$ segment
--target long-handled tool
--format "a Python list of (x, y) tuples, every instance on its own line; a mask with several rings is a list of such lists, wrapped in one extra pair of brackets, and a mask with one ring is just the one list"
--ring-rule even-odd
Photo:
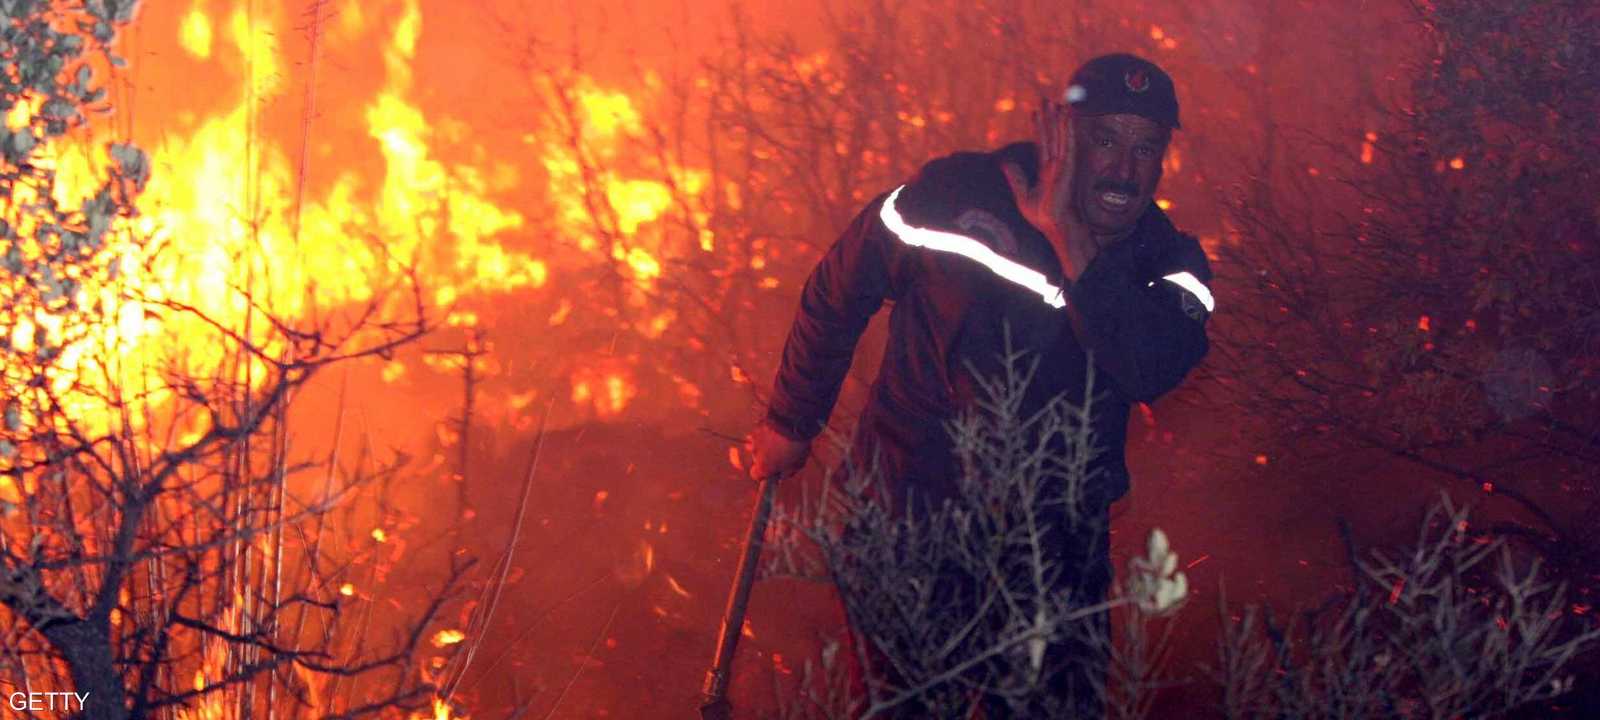
[(707, 674), (703, 688), (704, 703), (701, 708), (701, 720), (731, 720), (731, 707), (726, 696), (737, 644), (742, 631), (750, 592), (757, 573), (757, 568), (766, 530), (778, 484), (784, 475), (777, 473), (763, 478), (760, 483), (757, 503), (720, 628), (716, 652), (712, 667)]

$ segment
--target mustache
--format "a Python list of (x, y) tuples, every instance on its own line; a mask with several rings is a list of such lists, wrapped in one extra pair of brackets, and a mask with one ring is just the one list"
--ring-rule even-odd
[(1113, 192), (1133, 196), (1139, 195), (1139, 189), (1136, 184), (1107, 180), (1102, 180), (1095, 183), (1092, 188), (1095, 193)]

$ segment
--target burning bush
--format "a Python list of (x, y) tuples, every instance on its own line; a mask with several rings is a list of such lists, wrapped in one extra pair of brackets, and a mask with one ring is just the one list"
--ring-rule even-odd
[[(87, 717), (254, 717), (281, 706), (338, 707), (352, 717), (428, 706), (434, 688), (416, 673), (416, 649), (465, 567), (458, 564), (434, 593), (424, 593), (409, 626), (393, 642), (368, 642), (348, 611), (366, 581), (335, 548), (356, 545), (368, 530), (338, 527), (328, 512), (394, 471), (375, 462), (299, 461), (292, 452), (287, 409), (311, 377), (333, 365), (387, 354), (416, 340), (429, 328), (413, 273), (396, 266), (389, 288), (357, 302), (309, 311), (316, 293), (300, 293), (289, 310), (265, 284), (257, 250), (271, 245), (267, 235), (251, 235), (248, 249), (189, 277), (211, 289), (202, 300), (185, 296), (160, 282), (168, 260), (193, 248), (173, 247), (136, 218), (136, 201), (151, 177), (151, 165), (137, 148), (113, 143), (103, 160), (90, 162), (64, 141), (105, 98), (100, 86), (116, 28), (132, 19), (135, 2), (96, 0), (84, 3), (6, 2), (1, 36), (0, 110), (7, 119), (0, 155), (0, 246), (5, 270), (0, 289), (0, 404), (0, 679), (10, 687), (73, 693)], [(367, 542), (384, 542), (381, 528)]]

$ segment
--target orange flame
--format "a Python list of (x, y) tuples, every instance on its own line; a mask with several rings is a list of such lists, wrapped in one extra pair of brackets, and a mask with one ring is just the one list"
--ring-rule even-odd
[[(267, 107), (284, 102), (297, 87), (290, 73), (306, 63), (284, 49), (299, 19), (285, 3), (199, 0), (160, 8), (178, 20), (166, 38), (141, 37), (150, 52), (129, 53), (136, 58), (162, 56), (227, 72), (237, 92), (155, 117), (165, 134), (140, 142), (150, 154), (151, 178), (138, 202), (138, 217), (117, 226), (123, 237), (144, 237), (149, 243), (112, 242), (104, 250), (108, 277), (81, 279), (74, 299), (103, 306), (92, 335), (68, 347), (71, 327), (58, 316), (34, 313), (13, 324), (9, 340), (18, 351), (60, 346), (50, 384), (71, 415), (95, 432), (118, 422), (146, 425), (173, 397), (157, 394), (125, 420), (105, 407), (105, 386), (113, 381), (136, 391), (157, 387), (157, 368), (259, 382), (268, 372), (259, 358), (232, 367), (216, 327), (226, 328), (279, 353), (258, 313), (263, 306), (291, 324), (323, 317), (326, 311), (376, 299), (413, 263), (426, 289), (427, 309), (456, 327), (481, 323), (470, 302), (493, 294), (538, 289), (563, 277), (577, 262), (554, 252), (557, 244), (528, 249), (527, 236), (552, 232), (587, 252), (582, 262), (611, 261), (627, 276), (637, 307), (683, 254), (713, 250), (711, 231), (696, 230), (687, 248), (671, 244), (662, 222), (670, 212), (696, 228), (706, 228), (710, 213), (696, 201), (706, 190), (709, 172), (663, 162), (663, 167), (629, 167), (646, 124), (634, 99), (579, 75), (574, 81), (585, 154), (556, 139), (530, 138), (534, 151), (554, 207), (552, 227), (529, 228), (529, 219), (545, 216), (505, 199), (529, 195), (522, 173), (425, 108), (413, 76), (425, 20), (419, 0), (399, 0), (400, 14), (383, 28), (377, 15), (350, 6), (328, 21), (330, 42), (383, 33), (381, 87), (353, 97), (361, 110), (347, 127), (318, 127), (313, 137), (328, 146), (370, 147), (370, 164), (341, 167), (322, 182), (308, 182), (296, 157), (297, 141), (263, 120)], [(636, 357), (617, 355), (578, 370), (570, 378), (571, 398), (598, 417), (615, 417), (641, 400)], [(91, 193), (115, 162), (89, 146), (62, 143), (39, 152), (58, 171), (57, 200), (65, 207)], [(196, 690), (225, 678), (228, 648), (207, 643), (192, 676)], [(640, 311), (634, 332), (660, 338), (678, 319), (668, 310)], [(34, 476), (0, 474), (0, 500), (16, 504), (33, 491)], [(182, 718), (224, 717), (226, 693), (216, 692), (175, 714)], [(654, 548), (643, 542), (620, 574), (638, 582), (654, 570)], [(584, 315), (565, 299), (539, 312), (554, 326)], [(376, 366), (385, 384), (406, 379), (406, 360)], [(18, 128), (39, 111), (38, 103), (22, 102), (5, 120)], [(374, 528), (369, 536), (399, 552), (405, 533)], [(597, 183), (604, 228), (584, 201), (587, 182)], [(193, 308), (216, 326), (183, 313), (161, 312), (164, 303)], [(195, 422), (179, 429), (179, 439), (194, 439), (207, 428)], [(680, 396), (695, 401), (702, 390), (676, 378)], [(131, 108), (147, 133), (153, 108)], [(450, 704), (435, 699), (433, 717), (452, 717)], [(461, 642), (458, 630), (436, 634), (435, 643)], [(586, 180), (582, 157), (606, 169)], [(96, 144), (129, 130), (97, 129)], [(343, 583), (339, 595), (356, 597), (355, 585)], [(238, 610), (221, 626), (237, 631)], [(739, 187), (722, 189), (737, 206)], [(519, 394), (518, 410), (534, 400)], [(29, 202), (20, 188), (13, 202)], [(35, 422), (21, 409), (19, 423)]]
[[(132, 385), (164, 361), (175, 359), (201, 377), (224, 366), (225, 343), (214, 342), (215, 330), (198, 320), (156, 312), (133, 297), (185, 305), (229, 328), (250, 327), (245, 292), (276, 315), (291, 321), (376, 297), (406, 264), (415, 262), (435, 310), (446, 310), (464, 298), (545, 286), (559, 271), (549, 261), (505, 243), (527, 225), (523, 213), (496, 199), (522, 182), (515, 165), (503, 161), (449, 162), (436, 150), (449, 126), (426, 113), (412, 96), (414, 62), (424, 21), (418, 0), (406, 1), (383, 46), (384, 86), (364, 101), (365, 138), (376, 145), (380, 173), (343, 169), (323, 189), (299, 199), (299, 177), (288, 145), (258, 131), (260, 108), (290, 92), (279, 38), (291, 21), (282, 7), (255, 8), (239, 1), (196, 5), (182, 14), (172, 41), (188, 58), (240, 64), (244, 88), (217, 112), (191, 119), (190, 129), (150, 142), (152, 177), (138, 203), (140, 217), (127, 228), (168, 248), (151, 262), (131, 244), (107, 250), (117, 256), (121, 285), (83, 284), (83, 300), (102, 295), (109, 309), (96, 344), (64, 349), (54, 385), (64, 391), (101, 375), (98, 357), (121, 358), (114, 378)], [(549, 141), (539, 149), (561, 234), (621, 265), (642, 291), (659, 279), (671, 252), (657, 223), (670, 206), (704, 191), (704, 171), (668, 167), (675, 186), (609, 169), (596, 179), (614, 221), (611, 234), (597, 234), (585, 206), (580, 164), (569, 146)], [(641, 113), (628, 96), (579, 77), (577, 96), (586, 146), (595, 148), (596, 162), (612, 168), (644, 127)], [(603, 417), (622, 413), (639, 391), (624, 365), (573, 378), (573, 399)], [(63, 202), (87, 190), (106, 173), (110, 161), (82, 148), (54, 148)], [(42, 315), (15, 324), (11, 338), (18, 349), (59, 342), (65, 333), (58, 320)], [(658, 338), (676, 318), (668, 311), (644, 316), (639, 332)], [(473, 311), (449, 312), (449, 325), (472, 326), (481, 321)], [(20, 102), (9, 121), (26, 122), (34, 108)], [(259, 379), (267, 374), (258, 360), (237, 371)], [(385, 366), (383, 380), (398, 381), (404, 365)], [(73, 415), (91, 418), (96, 410), (86, 397)], [(269, 323), (256, 322), (257, 340), (266, 341)], [(709, 214), (696, 211), (693, 219), (703, 225)], [(189, 427), (192, 438), (205, 428)]]
[(408, 716), (408, 720), (467, 720), (468, 715), (456, 714), (449, 702), (442, 698), (434, 697), (431, 704), (431, 712), (426, 715), (414, 712)]

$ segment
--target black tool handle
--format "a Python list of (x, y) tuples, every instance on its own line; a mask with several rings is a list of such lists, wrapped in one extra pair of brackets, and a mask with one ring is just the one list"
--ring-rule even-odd
[(752, 518), (742, 554), (720, 628), (716, 653), (711, 670), (708, 671), (702, 691), (706, 702), (701, 709), (702, 720), (729, 720), (731, 709), (726, 699), (726, 693), (738, 641), (742, 631), (750, 592), (753, 585), (768, 523), (781, 474), (773, 474), (761, 479), (755, 512)]

